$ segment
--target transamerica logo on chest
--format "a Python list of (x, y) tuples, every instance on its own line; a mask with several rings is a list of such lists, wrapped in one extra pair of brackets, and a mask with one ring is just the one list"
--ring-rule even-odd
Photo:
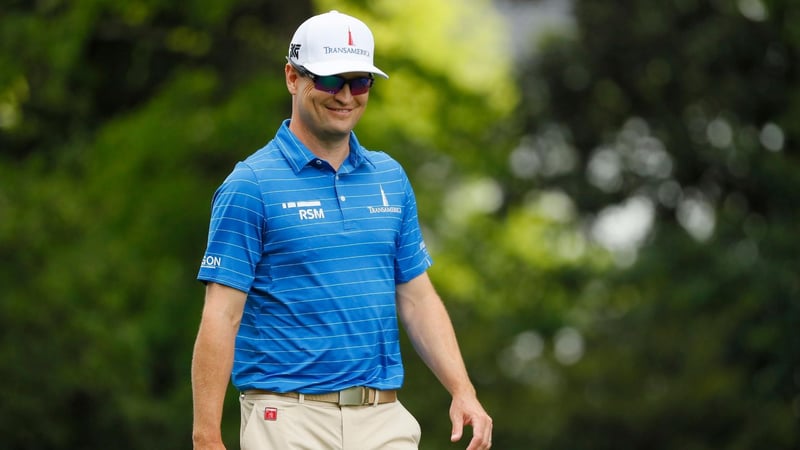
[(381, 185), (380, 187), (379, 185), (381, 198), (382, 206), (368, 206), (370, 214), (389, 213), (402, 213), (402, 208), (395, 206), (391, 206), (385, 193)]

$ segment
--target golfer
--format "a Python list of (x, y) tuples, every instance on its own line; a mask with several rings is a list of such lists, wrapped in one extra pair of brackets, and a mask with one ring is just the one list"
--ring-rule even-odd
[(292, 99), (292, 115), (280, 125), (273, 139), (236, 166), (214, 194), (207, 245), (197, 278), (206, 284), (205, 301), (192, 359), (193, 443), (196, 450), (223, 449), (221, 423), (224, 398), (229, 381), (240, 391), (242, 450), (334, 449), (357, 450), (418, 449), (421, 432), (419, 424), (401, 403), (404, 372), (400, 351), (400, 324), (404, 327), (415, 349), (452, 397), (449, 415), (452, 422), (451, 441), (459, 441), (469, 426), (467, 450), (483, 450), (491, 447), (492, 421), (479, 402), (461, 356), (451, 321), (425, 270), (432, 264), (419, 226), (414, 191), (401, 165), (385, 153), (365, 149), (352, 131), (365, 111), (376, 78), (389, 77), (374, 65), (374, 35), (361, 20), (333, 11), (309, 18), (296, 31), (288, 48), (285, 82)]

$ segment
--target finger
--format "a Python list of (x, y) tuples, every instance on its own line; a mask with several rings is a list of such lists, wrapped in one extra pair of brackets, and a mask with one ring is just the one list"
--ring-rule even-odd
[(452, 419), (452, 423), (451, 442), (456, 442), (460, 440), (462, 436), (463, 432), (463, 419)]
[(475, 434), (471, 440), (467, 450), (488, 450), (491, 446), (491, 439)]
[(490, 418), (489, 420), (476, 420), (473, 426), (473, 436), (467, 449), (470, 450), (483, 450), (491, 448), (492, 432), (492, 426)]

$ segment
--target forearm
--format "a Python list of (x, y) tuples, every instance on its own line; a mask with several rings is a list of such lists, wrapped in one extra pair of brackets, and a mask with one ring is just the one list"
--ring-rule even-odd
[(214, 442), (221, 441), (221, 421), (224, 400), (230, 378), (233, 358), (233, 344), (235, 336), (229, 336), (229, 332), (220, 330), (221, 326), (212, 324), (210, 320), (204, 320), (199, 330), (194, 350), (191, 375), (192, 383), (194, 424), (193, 439), (197, 442)]
[(409, 322), (408, 332), (415, 349), (426, 364), (452, 396), (468, 393), (474, 395), (475, 391), (467, 373), (451, 321), (441, 301), (437, 299), (436, 301), (429, 301), (417, 308), (416, 314)]
[(418, 354), (452, 396), (465, 395), (475, 395), (475, 391), (467, 372), (452, 323), (444, 305), (431, 286), (425, 286), (430, 283), (427, 277), (421, 281), (421, 289), (405, 290), (399, 291), (398, 305), (401, 320), (404, 324), (410, 340)]
[(229, 383), (234, 354), (234, 344), (241, 316), (241, 307), (245, 298), (244, 294), (218, 285), (210, 286), (207, 290), (206, 301), (194, 349), (191, 374), (193, 401), (193, 439), (196, 445), (212, 443), (221, 443), (221, 423), (224, 400)]

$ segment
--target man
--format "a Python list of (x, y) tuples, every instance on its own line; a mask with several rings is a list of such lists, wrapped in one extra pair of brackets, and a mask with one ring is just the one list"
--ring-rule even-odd
[(195, 346), (192, 367), (194, 414), (194, 449), (223, 449), (220, 426), (225, 392), (230, 379), (240, 392), (242, 419), (240, 442), (243, 449), (416, 449), (420, 438), (420, 426), (396, 398), (404, 377), (399, 345), (398, 316), (419, 354), (451, 395), (452, 442), (461, 439), (465, 425), (474, 429), (468, 450), (490, 449), (492, 421), (479, 402), (466, 371), (449, 318), (425, 271), (432, 264), (421, 236), (413, 190), (401, 166), (384, 153), (365, 150), (352, 131), (363, 114), (375, 76), (389, 77), (373, 64), (374, 41), (370, 29), (358, 19), (333, 11), (307, 19), (297, 30), (291, 42), (285, 70), (286, 85), (292, 97), (292, 112), (272, 141), (237, 166), (215, 193), (207, 248), (197, 279), (206, 283), (205, 303)]

